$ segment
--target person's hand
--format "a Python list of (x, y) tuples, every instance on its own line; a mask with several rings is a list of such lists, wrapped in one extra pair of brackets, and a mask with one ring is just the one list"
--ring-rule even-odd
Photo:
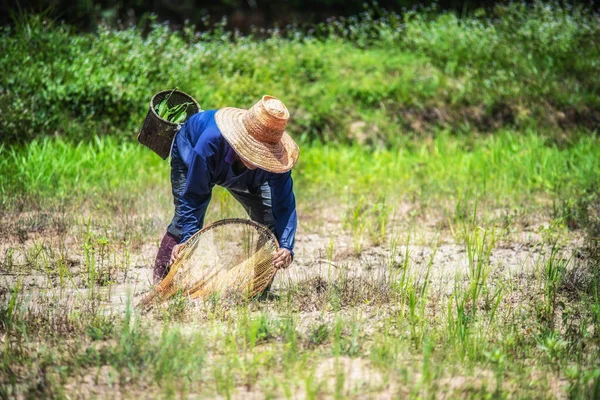
[(181, 249), (183, 246), (183, 244), (178, 244), (173, 247), (170, 259), (170, 264), (172, 264), (176, 261), (179, 256), (179, 253)]
[(286, 268), (291, 264), (292, 260), (292, 256), (290, 250), (283, 248), (281, 248), (275, 253), (274, 258), (274, 264), (277, 269)]

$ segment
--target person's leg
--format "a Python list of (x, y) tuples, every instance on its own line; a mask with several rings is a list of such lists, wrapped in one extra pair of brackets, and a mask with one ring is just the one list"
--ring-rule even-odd
[(171, 183), (175, 209), (173, 218), (167, 229), (167, 231), (161, 242), (154, 266), (154, 284), (158, 283), (168, 274), (170, 265), (170, 258), (173, 247), (180, 242), (181, 236), (181, 231), (177, 227), (177, 223), (180, 217), (180, 212), (178, 208), (178, 201), (184, 190), (186, 185), (187, 175), (187, 167), (180, 156), (176, 143), (174, 143), (171, 154)]
[[(275, 234), (275, 223), (272, 211), (271, 192), (270, 186), (265, 182), (255, 194), (246, 190), (241, 190), (229, 189), (229, 191), (239, 203), (243, 206), (251, 220), (266, 226)], [(260, 295), (261, 298), (265, 298), (270, 290), (273, 280), (271, 280)], [(258, 242), (257, 247), (258, 248), (262, 247), (262, 243)]]
[(266, 226), (274, 233), (275, 225), (272, 209), (271, 194), (271, 190), (268, 183), (264, 183), (257, 192), (251, 192), (247, 190), (228, 189), (235, 199), (243, 206), (251, 220)]
[(169, 272), (171, 254), (174, 246), (179, 243), (179, 239), (174, 236), (169, 232), (166, 232), (161, 242), (156, 258), (154, 266), (154, 272), (153, 276), (154, 284), (158, 284)]
[(174, 215), (172, 220), (167, 229), (170, 234), (179, 240), (181, 238), (182, 234), (181, 230), (177, 227), (181, 213), (179, 209), (179, 198), (182, 196), (186, 186), (188, 169), (186, 165), (182, 159), (176, 142), (175, 142), (172, 149), (171, 156), (171, 182), (174, 207)]

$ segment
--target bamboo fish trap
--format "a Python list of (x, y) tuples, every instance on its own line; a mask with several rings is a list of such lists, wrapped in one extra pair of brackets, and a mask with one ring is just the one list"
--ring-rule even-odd
[(278, 248), (277, 242), (271, 231), (264, 226), (250, 220), (240, 219), (225, 219), (217, 222), (203, 229), (190, 238), (180, 251), (178, 260), (173, 263), (167, 276), (140, 301), (140, 306), (149, 308), (153, 303), (167, 300), (179, 291), (193, 299), (201, 298), (218, 293), (240, 294), (251, 298), (261, 293), (273, 279), (277, 270), (273, 262), (274, 253)]

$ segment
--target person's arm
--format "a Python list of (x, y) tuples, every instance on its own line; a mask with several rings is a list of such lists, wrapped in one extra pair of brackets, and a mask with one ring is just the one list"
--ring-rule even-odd
[[(291, 175), (291, 170), (283, 174), (278, 174), (269, 180), (269, 184), (271, 188), (271, 196), (273, 216), (275, 221), (275, 234), (279, 242), (280, 250), (275, 260), (276, 264), (280, 261), (282, 266), (287, 266), (293, 257), (293, 253), (297, 223), (297, 217), (295, 199), (293, 191), (293, 183)], [(283, 249), (288, 251), (281, 251)]]
[(185, 190), (179, 200), (179, 206), (181, 214), (178, 225), (182, 232), (181, 243), (185, 243), (189, 238), (203, 227), (205, 213), (211, 198), (212, 188), (211, 180), (212, 170), (207, 164), (207, 160), (195, 151), (193, 151), (189, 165)]

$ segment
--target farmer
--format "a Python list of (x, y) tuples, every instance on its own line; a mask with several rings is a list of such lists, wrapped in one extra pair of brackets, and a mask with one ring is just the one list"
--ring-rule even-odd
[(165, 277), (171, 264), (176, 260), (181, 247), (193, 234), (202, 229), (213, 186), (219, 185), (227, 189), (242, 205), (252, 220), (269, 227), (278, 240), (280, 247), (274, 257), (276, 268), (286, 268), (292, 262), (297, 219), (291, 171), (298, 158), (299, 152), (298, 146), (284, 130), (290, 115), (285, 105), (275, 97), (265, 96), (249, 110), (228, 107), (218, 110), (203, 111), (190, 117), (175, 137), (171, 153), (171, 179), (175, 208), (174, 216), (161, 242), (154, 266), (154, 282), (157, 283)]

